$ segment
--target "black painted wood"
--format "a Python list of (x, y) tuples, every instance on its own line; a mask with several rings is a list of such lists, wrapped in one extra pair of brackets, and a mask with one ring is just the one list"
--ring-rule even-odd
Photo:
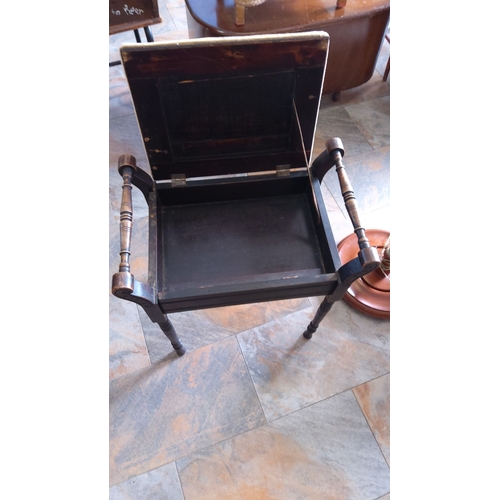
[(306, 197), (306, 195), (280, 196), (243, 200), (165, 207), (162, 212), (162, 229), (165, 239), (161, 253), (166, 263), (162, 282), (170, 289), (204, 287), (244, 280), (248, 277), (278, 273), (294, 276), (295, 271), (302, 270), (316, 274), (324, 272), (324, 265)]
[[(113, 276), (113, 294), (142, 306), (152, 321), (157, 322), (180, 356), (185, 351), (166, 313), (265, 301), (327, 295), (326, 301), (305, 333), (309, 339), (334, 301), (339, 300), (351, 282), (369, 270), (358, 260), (342, 267), (319, 184), (324, 175), (335, 163), (332, 154), (326, 152), (309, 168), (329, 37), (324, 33), (295, 34), (191, 41), (127, 46), (121, 50), (137, 116), (154, 180), (137, 165), (133, 157), (124, 155), (120, 161), (130, 163), (127, 180), (142, 191), (149, 203), (149, 284), (138, 283), (125, 268)], [(128, 260), (132, 211), (126, 196), (121, 211), (123, 230), (122, 253)]]

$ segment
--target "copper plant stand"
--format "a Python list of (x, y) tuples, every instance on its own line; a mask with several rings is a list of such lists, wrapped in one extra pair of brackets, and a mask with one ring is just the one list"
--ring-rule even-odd
[[(322, 155), (310, 163), (330, 36), (323, 32), (215, 38), (122, 46), (121, 55), (153, 177), (137, 166), (134, 156), (128, 151), (118, 159), (118, 169), (124, 180), (120, 220), (121, 234), (121, 263), (112, 280), (112, 294), (142, 306), (151, 320), (159, 325), (180, 356), (186, 352), (166, 314), (175, 312), (266, 301), (327, 295), (304, 334), (309, 339), (336, 300), (340, 300), (354, 281), (378, 267), (380, 262), (376, 249), (372, 248), (359, 221), (355, 198), (342, 162), (344, 151), (340, 138), (330, 138)], [(320, 182), (333, 165), (337, 171), (347, 209), (353, 223), (359, 252), (342, 266), (321, 193)], [(136, 186), (146, 198), (149, 208), (149, 283), (138, 282), (130, 272), (130, 246), (133, 218), (131, 187)]]
[[(344, 300), (357, 310), (374, 317), (382, 319), (390, 319), (390, 234), (387, 230), (373, 229), (367, 229), (366, 234), (373, 246), (378, 250), (381, 261), (381, 266), (364, 276), (360, 279), (353, 283), (344, 296)], [(347, 262), (356, 256), (357, 250), (357, 243), (355, 235), (350, 235), (343, 239), (338, 246), (340, 257), (342, 262)]]

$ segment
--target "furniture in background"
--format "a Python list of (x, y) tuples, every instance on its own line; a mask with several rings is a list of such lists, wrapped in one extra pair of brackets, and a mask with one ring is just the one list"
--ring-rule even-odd
[[(327, 295), (303, 335), (309, 339), (334, 303), (342, 298), (353, 282), (381, 265), (377, 250), (372, 247), (359, 220), (356, 201), (343, 164), (344, 149), (340, 138), (330, 138), (324, 151), (310, 164), (329, 41), (325, 32), (214, 38), (122, 46), (121, 55), (151, 171), (152, 177), (137, 165), (131, 150), (118, 158), (118, 169), (124, 180), (120, 219), (121, 244), (119, 269), (112, 279), (112, 294), (142, 306), (151, 320), (159, 325), (180, 356), (186, 352), (166, 314), (174, 312), (276, 300)], [(331, 167), (336, 168), (347, 209), (354, 227), (358, 248), (355, 256), (342, 265), (319, 185)], [(137, 187), (146, 198), (149, 208), (149, 283), (136, 281), (130, 269), (131, 237), (133, 221), (131, 186)]]
[[(389, 75), (390, 69), (390, 56), (389, 56), (384, 73), (383, 77), (383, 81), (387, 81)], [(390, 45), (390, 26), (385, 33), (385, 38)]]
[[(293, 32), (319, 30), (327, 32), (330, 36), (330, 48), (323, 90), (323, 94), (332, 94), (333, 100), (339, 100), (341, 91), (356, 87), (366, 82), (372, 77), (389, 20), (390, 0), (348, 0), (344, 8), (337, 8), (337, 0), (269, 0), (252, 6), (252, 0), (185, 0), (190, 38)], [(244, 8), (244, 24), (237, 24), (237, 7)]]
[(262, 4), (267, 0), (235, 0), (235, 25), (244, 25), (245, 11), (245, 7), (253, 7)]
[[(150, 28), (151, 25), (158, 24), (162, 22), (159, 12), (157, 0), (134, 0), (133, 5), (129, 7), (130, 0), (109, 0), (109, 35), (113, 35), (119, 33), (133, 30), (137, 42), (142, 43), (140, 35), (139, 29), (143, 28), (147, 42), (153, 42), (154, 38)], [(121, 61), (111, 61), (108, 66), (115, 66), (121, 64)]]
[[(371, 245), (377, 248), (380, 258), (381, 264), (378, 268), (355, 281), (344, 296), (344, 300), (357, 310), (376, 318), (385, 319), (390, 319), (390, 232), (380, 229), (367, 229), (366, 234), (370, 241)], [(339, 243), (338, 248), (340, 257), (342, 262), (347, 262), (353, 258), (357, 252), (357, 242), (354, 234), (350, 234)]]

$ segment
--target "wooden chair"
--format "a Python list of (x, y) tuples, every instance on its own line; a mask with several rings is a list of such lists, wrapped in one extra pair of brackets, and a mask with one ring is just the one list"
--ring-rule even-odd
[[(112, 277), (112, 294), (141, 305), (151, 320), (159, 325), (180, 356), (186, 351), (166, 314), (176, 312), (256, 302), (326, 295), (314, 318), (304, 332), (305, 338), (310, 338), (335, 301), (339, 300), (356, 279), (378, 267), (380, 262), (377, 250), (371, 246), (359, 221), (355, 198), (342, 162), (344, 149), (340, 138), (329, 139), (323, 152), (311, 165), (311, 155), (330, 37), (324, 32), (208, 38), (185, 41), (126, 45), (121, 48), (121, 56), (153, 177), (137, 166), (135, 158), (128, 151), (118, 159), (118, 169), (124, 180), (120, 220), (121, 244), (119, 272)], [(342, 266), (321, 193), (320, 182), (333, 165), (337, 171), (346, 205), (359, 242), (359, 254)], [(130, 244), (133, 219), (131, 187), (136, 186), (146, 198), (149, 208), (149, 283), (138, 282), (130, 272)]]

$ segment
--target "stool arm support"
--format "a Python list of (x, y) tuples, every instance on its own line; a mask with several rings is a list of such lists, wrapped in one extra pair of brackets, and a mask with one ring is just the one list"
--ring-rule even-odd
[(136, 165), (136, 160), (134, 156), (130, 155), (121, 155), (118, 161), (118, 170), (123, 179), (121, 204), (120, 211), (120, 261), (118, 273), (115, 273), (112, 278), (112, 294), (120, 298), (132, 301), (147, 308), (155, 303), (155, 296), (153, 288), (149, 285), (135, 280), (133, 275), (130, 271), (131, 239), (133, 223), (132, 188), (134, 181), (134, 176), (138, 173), (138, 181), (139, 187), (143, 193), (147, 192), (146, 182), (147, 184), (147, 174), (139, 169)]
[(356, 234), (358, 238), (359, 251), (358, 255), (364, 275), (380, 266), (380, 258), (376, 249), (370, 246), (369, 240), (366, 236), (365, 231), (360, 222), (356, 198), (342, 161), (345, 151), (342, 142), (340, 138), (335, 137), (328, 140), (325, 145), (326, 149), (316, 158), (311, 166), (311, 172), (312, 176), (321, 182), (328, 171), (335, 165), (345, 205)]
[(359, 249), (358, 257), (362, 266), (363, 274), (373, 271), (380, 266), (380, 258), (376, 248), (370, 246), (370, 243), (365, 233), (365, 229), (361, 225), (356, 198), (345, 168), (342, 161), (345, 152), (341, 138), (331, 138), (326, 143), (327, 151), (335, 166), (341, 189), (344, 202), (355, 232), (357, 236)]
[(313, 162), (311, 166), (311, 173), (313, 177), (318, 179), (321, 184), (323, 179), (326, 174), (333, 166), (333, 162), (326, 148)]

